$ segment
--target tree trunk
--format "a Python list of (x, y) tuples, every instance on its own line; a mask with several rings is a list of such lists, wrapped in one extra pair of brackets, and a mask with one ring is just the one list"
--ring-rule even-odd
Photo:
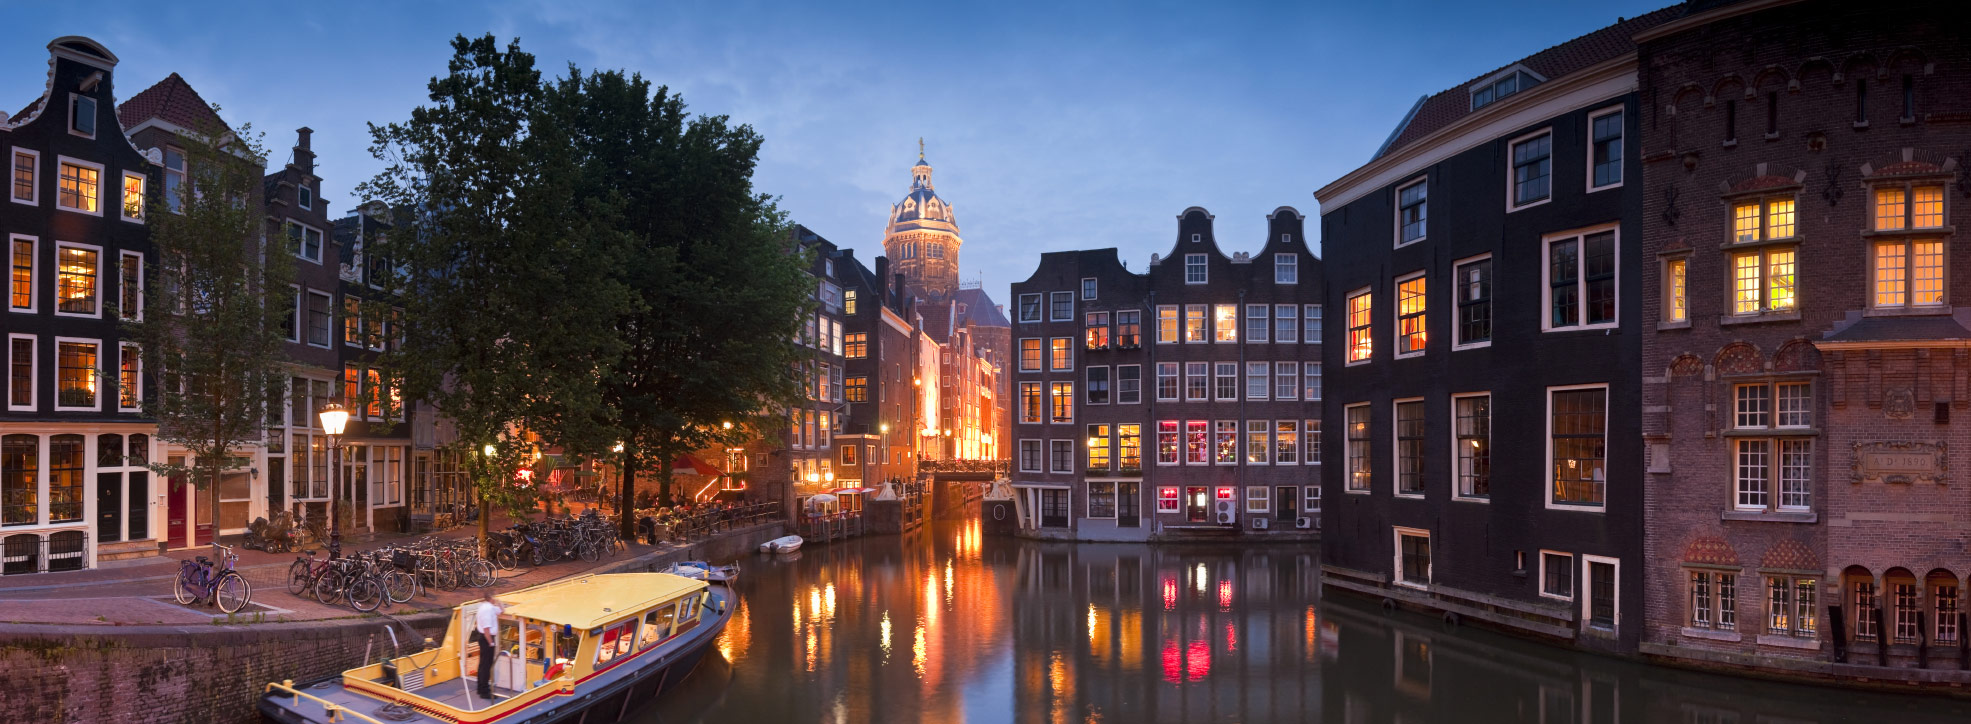
[[(211, 519), (211, 543), (218, 543), (221, 533), (220, 492), (218, 488), (219, 477), (222, 471), (217, 460), (209, 465), (207, 477), (208, 484), (207, 489), (208, 503)], [(194, 539), (196, 525), (194, 523)]]
[[(478, 522), (478, 534), (481, 547), (485, 548), (489, 540), (490, 526), (490, 511), (482, 486), (474, 485), (474, 491), (477, 501), (479, 511)], [(482, 549), (482, 554), (490, 552)]]
[(635, 509), (635, 488), (636, 470), (635, 457), (627, 447), (619, 459), (619, 469), (621, 477), (618, 506), (620, 535), (626, 540), (635, 540), (636, 533), (634, 513)]
[(676, 505), (676, 501), (673, 491), (673, 466), (666, 455), (666, 463), (660, 469), (660, 488), (661, 506), (670, 507)]

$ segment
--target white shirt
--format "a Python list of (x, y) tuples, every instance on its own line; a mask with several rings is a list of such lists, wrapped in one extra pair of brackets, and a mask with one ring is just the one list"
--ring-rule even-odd
[(490, 638), (494, 638), (498, 628), (498, 617), (502, 609), (496, 604), (489, 602), (484, 602), (477, 608), (476, 617), (476, 629), (484, 633)]

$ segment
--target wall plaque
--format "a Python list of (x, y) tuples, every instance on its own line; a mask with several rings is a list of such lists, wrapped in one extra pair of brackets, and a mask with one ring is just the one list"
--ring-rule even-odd
[(1928, 483), (1946, 484), (1948, 471), (1947, 442), (1890, 441), (1854, 442), (1853, 449), (1853, 483), (1874, 482), (1894, 484)]

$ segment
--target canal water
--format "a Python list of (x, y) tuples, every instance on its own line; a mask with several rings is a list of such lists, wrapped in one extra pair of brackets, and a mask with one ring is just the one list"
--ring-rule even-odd
[(1883, 695), (1708, 675), (1547, 648), (1410, 614), (1387, 615), (1359, 599), (1317, 597), (1318, 551), (1310, 546), (1147, 547), (1138, 545), (1042, 543), (983, 537), (975, 521), (897, 537), (866, 538), (742, 561), (739, 606), (714, 655), (639, 720), (648, 723), (856, 724), (874, 722), (1065, 724), (1069, 722), (1224, 722), (1640, 724), (1787, 724), (1971, 722), (1971, 702), (1944, 698)]

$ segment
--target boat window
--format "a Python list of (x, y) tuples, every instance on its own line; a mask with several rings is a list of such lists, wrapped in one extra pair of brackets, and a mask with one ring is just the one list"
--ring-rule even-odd
[(541, 624), (537, 622), (528, 622), (525, 626), (525, 645), (526, 659), (532, 663), (547, 663), (546, 634)]
[(699, 593), (684, 597), (679, 605), (680, 612), (678, 617), (679, 623), (688, 623), (696, 620), (698, 615), (698, 608), (697, 603), (700, 597)]
[(567, 658), (573, 660), (577, 653), (581, 637), (570, 627), (564, 625), (555, 633), (553, 649), (557, 658)]
[(648, 648), (669, 637), (673, 622), (675, 618), (676, 608), (672, 605), (667, 605), (649, 611), (644, 618), (643, 636), (638, 648)]
[(632, 618), (620, 624), (621, 632), (617, 642), (617, 656), (628, 655), (632, 650), (638, 623), (637, 619)]
[(598, 647), (596, 663), (600, 665), (611, 661), (616, 657), (618, 639), (622, 631), (620, 627), (611, 627), (603, 632), (601, 641)]
[(518, 621), (507, 617), (500, 617), (498, 630), (500, 644), (497, 651), (506, 652), (515, 652), (519, 650), (519, 628)]

